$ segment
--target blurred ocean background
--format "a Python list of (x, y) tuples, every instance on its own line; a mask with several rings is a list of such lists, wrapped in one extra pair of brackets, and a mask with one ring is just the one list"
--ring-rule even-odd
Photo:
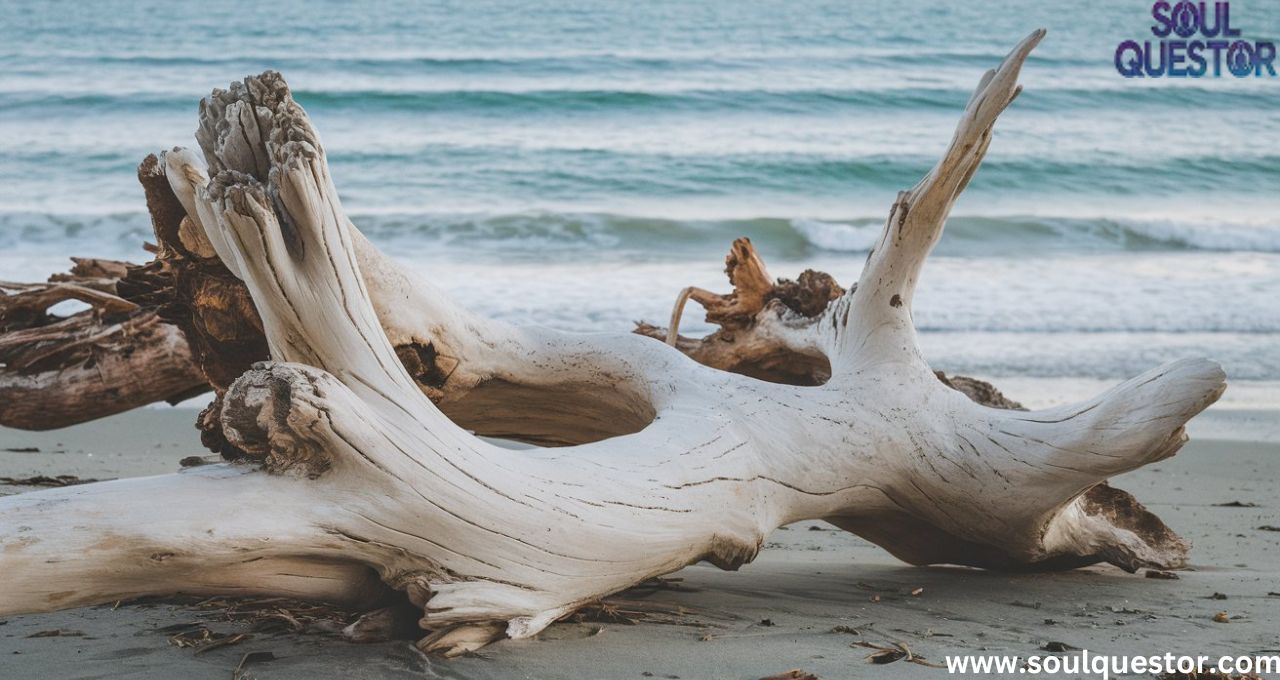
[[(151, 235), (134, 169), (146, 153), (193, 142), (198, 99), (216, 86), (268, 68), (283, 71), (322, 135), (343, 202), (370, 238), (485, 314), (580, 331), (627, 331), (638, 318), (665, 325), (675, 295), (686, 284), (726, 290), (720, 263), (733, 237), (751, 236), (778, 277), (817, 267), (852, 283), (897, 191), (912, 186), (939, 157), (978, 78), (1033, 28), (1050, 32), (1023, 72), (1024, 93), (1000, 121), (988, 159), (958, 205), (919, 289), (914, 314), (934, 366), (1000, 381), (1114, 381), (1180, 356), (1217, 358), (1249, 400), (1280, 401), (1280, 83), (1280, 79), (1127, 80), (1111, 64), (1118, 41), (1150, 39), (1150, 2), (779, 2), (731, 1), (350, 3), (284, 0), (268, 3), (0, 2), (0, 279), (33, 281), (66, 268), (68, 254), (145, 261), (140, 244)], [(1247, 39), (1280, 39), (1280, 4), (1235, 0), (1230, 17)], [(709, 330), (691, 304), (684, 332)]]

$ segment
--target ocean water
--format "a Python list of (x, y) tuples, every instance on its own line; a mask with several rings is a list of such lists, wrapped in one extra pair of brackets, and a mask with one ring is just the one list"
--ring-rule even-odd
[[(343, 202), (370, 238), (482, 312), (511, 320), (583, 331), (626, 330), (639, 318), (663, 324), (680, 287), (726, 288), (720, 261), (733, 237), (751, 236), (778, 277), (818, 267), (852, 283), (897, 191), (911, 186), (938, 159), (979, 76), (1029, 31), (1046, 26), (1050, 33), (1024, 69), (1025, 91), (1000, 121), (988, 159), (958, 205), (918, 291), (915, 314), (926, 353), (937, 368), (991, 377), (1112, 380), (1185, 355), (1215, 357), (1235, 382), (1280, 381), (1280, 78), (1127, 80), (1116, 74), (1111, 58), (1119, 40), (1148, 38), (1150, 2), (785, 2), (731, 1), (346, 3), (283, 1), (268, 3), (0, 2), (0, 279), (32, 280), (64, 268), (67, 254), (145, 260), (139, 245), (150, 234), (134, 169), (145, 153), (193, 142), (197, 101), (213, 87), (271, 67), (284, 73), (321, 132)], [(1231, 2), (1232, 22), (1249, 39), (1280, 39), (1280, 4), (1255, 0)], [(692, 308), (683, 329), (695, 333), (709, 330)]]

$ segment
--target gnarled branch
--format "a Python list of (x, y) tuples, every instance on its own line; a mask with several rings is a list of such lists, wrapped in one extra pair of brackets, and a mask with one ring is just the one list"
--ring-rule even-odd
[[(858, 284), (813, 316), (775, 329), (786, 348), (827, 360), (830, 379), (811, 387), (771, 383), (698, 364), (664, 344), (631, 334), (586, 336), (513, 326), (476, 317), (402, 270), (366, 242), (345, 216), (316, 132), (279, 75), (270, 72), (216, 92), (202, 105), (199, 139), (212, 175), (207, 182), (190, 153), (166, 154), (166, 173), (190, 220), (253, 297), (274, 363), (260, 364), (231, 383), (220, 409), (225, 437), (257, 465), (211, 466), (196, 473), (46, 491), (0, 499), (0, 568), (9, 580), (0, 614), (177, 590), (291, 590), (321, 598), (369, 592), (369, 570), (422, 609), (427, 648), (445, 652), (481, 645), (499, 635), (526, 637), (586, 602), (702, 559), (730, 570), (754, 558), (769, 531), (784, 523), (819, 517), (865, 537), (912, 564), (947, 563), (1006, 569), (1056, 569), (1103, 561), (1125, 568), (1182, 566), (1188, 546), (1126, 494), (1101, 485), (1107, 478), (1172, 455), (1185, 439), (1183, 424), (1222, 394), (1224, 375), (1212, 361), (1185, 360), (1154, 369), (1085, 402), (1035, 412), (982, 407), (941, 382), (920, 355), (909, 311), (917, 275), (958, 193), (977, 169), (997, 116), (1016, 95), (1018, 69), (1043, 34), (1037, 31), (983, 78), (942, 161), (915, 189), (901, 196)], [(479, 439), (463, 427), (468, 417), (553, 439), (578, 429), (596, 437), (571, 446), (510, 452)], [(457, 360), (434, 404), (404, 366), (397, 348), (414, 342)], [(235, 499), (232, 515), (177, 513), (142, 522), (137, 514), (164, 506), (166, 484), (192, 498)], [(729, 318), (759, 329), (751, 311), (767, 293), (762, 263), (751, 289), (718, 307)]]

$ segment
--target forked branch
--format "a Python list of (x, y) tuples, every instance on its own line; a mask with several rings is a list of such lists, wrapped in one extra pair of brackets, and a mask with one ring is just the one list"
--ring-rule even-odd
[[(369, 592), (368, 572), (424, 609), (425, 648), (446, 652), (475, 647), (499, 635), (526, 637), (585, 603), (702, 559), (730, 570), (754, 558), (768, 533), (783, 523), (819, 517), (864, 536), (912, 564), (947, 563), (1006, 569), (1057, 569), (1104, 561), (1126, 568), (1181, 566), (1188, 546), (1127, 494), (1101, 484), (1108, 477), (1172, 455), (1184, 440), (1183, 425), (1222, 393), (1223, 373), (1213, 362), (1190, 359), (1154, 369), (1086, 402), (1043, 411), (1008, 411), (979, 406), (937, 379), (917, 350), (909, 305), (924, 258), (939, 236), (948, 211), (985, 154), (995, 119), (1016, 95), (1018, 69), (1044, 33), (1035, 32), (982, 80), (941, 163), (897, 204), (856, 288), (843, 293), (818, 316), (771, 328), (784, 346), (830, 362), (831, 380), (809, 387), (771, 383), (701, 365), (664, 344), (631, 334), (582, 336), (479, 319), (400, 268), (362, 239), (342, 208), (317, 134), (278, 73), (249, 78), (205, 100), (198, 137), (213, 176), (206, 182), (193, 153), (166, 154), (165, 171), (188, 215), (224, 264), (248, 285), (276, 363), (256, 366), (230, 386), (220, 413), (226, 437), (255, 463), (172, 477), (56, 490), (0, 499), (0, 568), (9, 580), (0, 613), (31, 611), (154, 592), (288, 589), (322, 597)], [(577, 429), (600, 435), (569, 446), (511, 452), (475, 437), (440, 408), (516, 429), (526, 439)], [(457, 360), (438, 406), (425, 396), (396, 350), (414, 342)], [(236, 498), (235, 515), (176, 513), (157, 523), (138, 517), (166, 497), (149, 492), (171, 481), (195, 505)], [(769, 280), (758, 262), (756, 285), (734, 298), (707, 299), (725, 314), (760, 314)], [(301, 578), (279, 580), (282, 565), (305, 565)], [(80, 513), (99, 517), (79, 531)]]

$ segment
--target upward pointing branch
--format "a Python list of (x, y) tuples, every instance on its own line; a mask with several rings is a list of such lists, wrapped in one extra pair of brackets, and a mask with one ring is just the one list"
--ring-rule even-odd
[[(971, 98), (945, 154), (930, 172), (911, 190), (899, 194), (879, 239), (869, 257), (856, 288), (829, 309), (836, 338), (832, 363), (838, 363), (838, 357), (850, 358), (859, 347), (870, 348), (881, 343), (866, 343), (868, 334), (879, 334), (890, 330), (895, 339), (893, 344), (900, 349), (902, 335), (915, 336), (910, 316), (911, 304), (919, 274), (930, 251), (940, 237), (950, 210), (977, 170), (989, 146), (995, 120), (1022, 90), (1017, 82), (1021, 67), (1031, 51), (1046, 34), (1043, 28), (1032, 33), (1015, 47), (998, 67), (985, 73)], [(858, 329), (845, 329), (847, 319), (857, 319)]]

